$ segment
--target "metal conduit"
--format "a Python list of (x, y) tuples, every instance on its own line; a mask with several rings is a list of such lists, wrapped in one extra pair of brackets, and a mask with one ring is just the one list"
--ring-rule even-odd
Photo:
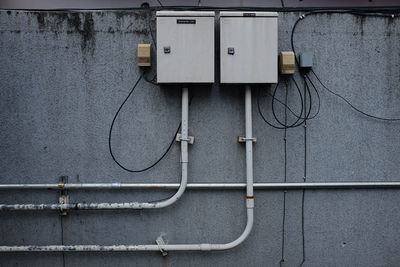
[[(165, 200), (154, 202), (137, 202), (115, 203), (78, 203), (72, 204), (68, 203), (60, 204), (62, 203), (54, 204), (14, 204), (8, 205), (4, 204), (0, 204), (0, 211), (3, 210), (60, 210), (64, 211), (72, 209), (95, 210), (125, 209), (148, 209), (163, 208), (171, 205), (177, 201), (182, 196), (186, 189), (188, 172), (188, 123), (189, 97), (188, 88), (182, 88), (182, 113), (181, 136), (180, 140), (181, 144), (181, 183), (179, 184), (177, 192), (172, 196)], [(59, 189), (61, 184), (58, 184)]]
[[(251, 90), (249, 86), (246, 86), (246, 168), (247, 183), (213, 183), (187, 184), (187, 188), (192, 189), (246, 189), (247, 222), (244, 230), (240, 236), (232, 242), (224, 244), (179, 244), (157, 245), (113, 245), (109, 246), (93, 245), (72, 245), (24, 246), (0, 246), (0, 252), (40, 252), (81, 251), (181, 251), (198, 250), (202, 251), (219, 250), (224, 250), (232, 248), (242, 243), (250, 233), (253, 225), (254, 217), (253, 211), (254, 205), (253, 191), (252, 146), (251, 115), (248, 114), (251, 109)], [(400, 182), (330, 182), (328, 183), (258, 183), (253, 185), (255, 189), (277, 190), (318, 189), (379, 189), (383, 188), (396, 189), (400, 188)], [(0, 185), (0, 190), (13, 189), (115, 189), (173, 189), (180, 188), (181, 184), (129, 184), (113, 183), (103, 184), (6, 184)]]
[[(178, 189), (181, 184), (175, 183), (76, 183), (54, 184), (0, 184), (0, 190), (84, 190), (108, 190), (113, 189), (136, 190), (140, 190), (144, 189), (149, 190), (157, 190), (162, 189), (169, 190)], [(400, 189), (400, 181), (398, 182), (319, 182), (297, 183), (254, 183), (254, 189), (259, 190), (291, 190), (314, 189)], [(185, 189), (196, 190), (241, 190), (246, 188), (246, 183), (188, 183)]]
[[(243, 242), (249, 235), (253, 227), (254, 217), (253, 174), (253, 163), (252, 159), (253, 154), (252, 145), (253, 147), (251, 105), (251, 90), (250, 86), (246, 86), (245, 97), (245, 103), (246, 137), (245, 135), (246, 143), (246, 198), (247, 218), (246, 227), (240, 236), (231, 242), (223, 244), (168, 244), (146, 245), (113, 245), (109, 246), (95, 245), (56, 245), (38, 246), (34, 245), (30, 246), (0, 246), (0, 252), (43, 252), (86, 251), (102, 251), (100, 252), (112, 251), (194, 251), (227, 250), (237, 246)], [(181, 161), (186, 161), (183, 157)], [(184, 133), (182, 130), (182, 136)]]

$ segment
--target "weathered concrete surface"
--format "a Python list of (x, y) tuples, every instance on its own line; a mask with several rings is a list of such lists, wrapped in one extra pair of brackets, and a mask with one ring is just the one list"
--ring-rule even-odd
[[(175, 145), (169, 154), (156, 168), (141, 174), (131, 174), (119, 169), (108, 154), (108, 131), (113, 115), (139, 75), (136, 65), (136, 43), (151, 41), (148, 28), (149, 14), (145, 12), (95, 12), (63, 13), (0, 11), (0, 150), (0, 183), (34, 183), (57, 182), (60, 175), (69, 175), (72, 182), (179, 182), (179, 145)], [(239, 191), (190, 191), (174, 206), (162, 210), (110, 212), (73, 212), (62, 221), (56, 212), (0, 212), (0, 245), (60, 244), (63, 236), (64, 244), (152, 244), (162, 231), (169, 243), (208, 242), (229, 242), (240, 234), (245, 224), (244, 193)], [(313, 51), (316, 72), (327, 85), (347, 98), (358, 107), (376, 115), (400, 117), (399, 103), (400, 99), (400, 20), (377, 18), (359, 18), (348, 15), (316, 15), (308, 18), (299, 24), (295, 37), (296, 52)], [(306, 191), (305, 198), (305, 234), (306, 266), (397, 266), (400, 260), (399, 190), (369, 190), (335, 191)], [(340, 181), (399, 181), (400, 151), (400, 123), (385, 123), (369, 119), (351, 110), (347, 105), (321, 88), (322, 105), (320, 115), (307, 124), (307, 178), (309, 182)], [(190, 148), (189, 182), (245, 182), (244, 147), (236, 142), (236, 137), (244, 133), (244, 107), (243, 90), (239, 87), (221, 86), (217, 83), (209, 87), (190, 88), (195, 97), (190, 108), (190, 134), (195, 136), (197, 142)], [(278, 266), (281, 258), (283, 192), (256, 191), (255, 227), (247, 241), (231, 251), (207, 253), (170, 253), (165, 260), (157, 253), (65, 253), (64, 266)], [(179, 123), (180, 113), (180, 87), (160, 88), (142, 81), (115, 124), (113, 139), (115, 154), (122, 163), (136, 169), (145, 166), (162, 153)], [(284, 180), (284, 149), (283, 132), (265, 125), (254, 109), (254, 134), (258, 140), (255, 146), (255, 182), (279, 182)], [(284, 251), (286, 266), (298, 266), (302, 259), (301, 216), (301, 192), (289, 191), (287, 195)], [(304, 164), (304, 128), (288, 130), (287, 145), (287, 181), (303, 182)], [(155, 200), (169, 196), (171, 192), (141, 192), (133, 191), (77, 192), (70, 192), (71, 201)], [(36, 254), (0, 254), (0, 266), (63, 266), (62, 253)], [(59, 200), (56, 192), (13, 192), (0, 192), (0, 203), (51, 203)], [(279, 16), (279, 51), (290, 49), (290, 30), (299, 13), (284, 13)], [(296, 106), (296, 93), (292, 85), (289, 103)], [(264, 111), (270, 119), (270, 102), (263, 102)]]

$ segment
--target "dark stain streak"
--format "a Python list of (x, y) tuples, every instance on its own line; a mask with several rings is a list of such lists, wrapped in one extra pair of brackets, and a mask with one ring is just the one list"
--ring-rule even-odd
[(393, 28), (394, 19), (389, 17), (385, 19), (386, 24), (386, 28), (385, 35), (388, 37), (390, 37), (393, 33), (394, 35)]
[[(13, 33), (17, 34), (21, 33), (21, 30), (10, 30), (8, 31), (7, 32), (9, 33)], [(6, 33), (5, 32), (7, 31), (1, 31), (0, 30), (0, 34)]]
[(388, 26), (393, 24), (395, 19), (390, 17), (386, 17), (386, 19), (385, 17), (386, 23)]
[[(82, 39), (81, 46), (82, 51), (88, 52), (92, 55), (94, 54), (95, 44), (95, 37), (94, 22), (93, 18), (92, 13), (88, 12), (83, 13), (75, 12), (30, 12), (35, 15), (39, 26), (39, 31), (40, 31), (47, 27), (49, 29), (57, 36), (60, 32), (61, 25), (66, 21), (68, 29), (66, 34), (80, 34)], [(55, 21), (52, 24), (45, 18), (49, 16), (55, 17)], [(82, 14), (84, 17), (82, 20)]]
[(111, 27), (108, 28), (108, 33), (113, 33), (111, 34), (115, 33), (115, 30)]
[(94, 44), (95, 38), (94, 34), (95, 36), (94, 23), (93, 18), (91, 13), (86, 13), (85, 15), (85, 19), (83, 27), (83, 32), (82, 30), (81, 34), (83, 38), (82, 46), (82, 50), (84, 50), (88, 47), (90, 47), (91, 54), (93, 55), (95, 43)]
[(96, 15), (103, 17), (105, 13), (104, 11), (98, 11), (94, 12)]
[(11, 15), (11, 11), (7, 11), (7, 14), (10, 15)]
[(81, 21), (80, 17), (78, 13), (70, 13), (67, 17), (67, 22), (69, 27), (75, 29), (76, 32), (80, 32), (81, 30)]
[(39, 29), (41, 29), (45, 27), (46, 26), (45, 23), (45, 17), (47, 14), (43, 12), (37, 12), (36, 15), (37, 20), (39, 27)]
[(364, 26), (366, 18), (365, 16), (357, 16), (357, 23), (361, 24), (360, 25), (360, 34), (362, 38), (364, 35)]
[(133, 18), (135, 20), (146, 19), (148, 15), (149, 12), (138, 12), (122, 11), (118, 11), (120, 12), (115, 12), (116, 19), (118, 20), (122, 19), (126, 17)]

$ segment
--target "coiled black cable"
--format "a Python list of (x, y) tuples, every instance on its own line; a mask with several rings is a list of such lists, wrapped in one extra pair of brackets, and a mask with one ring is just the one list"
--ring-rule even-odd
[(143, 72), (135, 83), (133, 87), (127, 96), (118, 109), (114, 116), (111, 124), (109, 129), (108, 144), (109, 148), (109, 152), (114, 162), (125, 171), (133, 173), (138, 173), (146, 171), (154, 167), (155, 166), (167, 155), (175, 141), (175, 137), (179, 131), (181, 126), (181, 122), (179, 125), (169, 145), (162, 155), (153, 163), (147, 167), (140, 169), (131, 169), (122, 165), (116, 158), (113, 152), (112, 147), (112, 131), (117, 117), (123, 107), (132, 94), (142, 78), (143, 76), (144, 78), (145, 73)]
[[(389, 13), (375, 13), (358, 11), (350, 10), (319, 10), (315, 11), (311, 11), (304, 14), (299, 17), (292, 28), (291, 35), (291, 44), (292, 50), (295, 54), (295, 60), (298, 65), (298, 61), (296, 55), (294, 43), (294, 36), (295, 30), (299, 22), (305, 18), (310, 15), (314, 15), (323, 13), (334, 14), (351, 14), (357, 16), (364, 16), (381, 17), (390, 18), (394, 19), (399, 17), (399, 13), (393, 14), (393, 12)], [(348, 100), (340, 94), (335, 92), (330, 89), (325, 85), (314, 71), (312, 68), (311, 71), (323, 88), (333, 95), (341, 99), (354, 110), (359, 113), (367, 117), (372, 118), (377, 120), (388, 121), (400, 121), (400, 118), (388, 118), (375, 115), (363, 111), (355, 106)], [(312, 83), (311, 79), (307, 76), (306, 76), (311, 83)], [(312, 84), (314, 88), (316, 88), (314, 84)]]

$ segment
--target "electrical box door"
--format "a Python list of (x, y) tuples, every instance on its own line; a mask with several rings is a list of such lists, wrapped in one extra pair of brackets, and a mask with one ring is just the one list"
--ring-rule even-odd
[(277, 20), (278, 14), (275, 12), (220, 12), (220, 49), (221, 83), (277, 83), (278, 75), (278, 64), (277, 39), (278, 35), (277, 28)]
[(214, 83), (214, 38), (215, 12), (179, 11), (159, 11), (156, 13), (157, 19), (157, 79), (158, 83)]

